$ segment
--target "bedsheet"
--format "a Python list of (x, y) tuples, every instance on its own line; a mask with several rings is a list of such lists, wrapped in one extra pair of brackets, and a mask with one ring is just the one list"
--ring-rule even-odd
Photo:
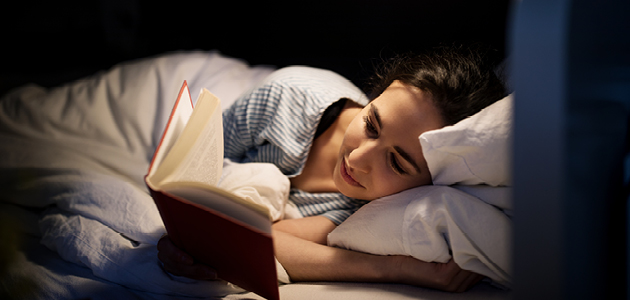
[[(22, 240), (15, 245), (15, 256), (3, 281), (6, 286), (26, 286), (30, 297), (34, 299), (69, 299), (80, 298), (103, 299), (176, 299), (180, 297), (242, 299), (259, 298), (224, 282), (202, 282), (173, 276), (163, 271), (157, 259), (156, 244), (164, 229), (152, 199), (147, 194), (143, 179), (182, 82), (187, 79), (193, 100), (203, 86), (222, 98), (224, 108), (241, 93), (273, 71), (273, 67), (251, 66), (240, 60), (226, 57), (215, 51), (207, 52), (178, 52), (121, 64), (95, 75), (52, 89), (30, 85), (14, 90), (0, 99), (0, 180), (2, 187), (0, 202), (4, 225), (13, 229)], [(283, 285), (280, 296), (287, 299), (375, 298), (410, 299), (450, 298), (455, 299), (503, 299), (510, 294), (483, 284), (464, 294), (452, 294), (402, 285), (374, 284), (315, 283)]]

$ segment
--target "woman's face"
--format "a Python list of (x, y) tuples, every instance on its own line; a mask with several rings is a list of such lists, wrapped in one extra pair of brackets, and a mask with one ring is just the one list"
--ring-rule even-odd
[(437, 109), (426, 94), (417, 88), (395, 81), (378, 97), (367, 106), (355, 117), (346, 130), (333, 175), (333, 179), (340, 192), (349, 197), (367, 200), (372, 200), (418, 186), (431, 184), (431, 177), (418, 138), (423, 132), (440, 128), (446, 126)]

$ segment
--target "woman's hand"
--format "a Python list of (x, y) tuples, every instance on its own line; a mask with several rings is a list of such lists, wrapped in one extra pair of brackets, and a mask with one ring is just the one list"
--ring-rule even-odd
[(216, 271), (207, 265), (195, 263), (193, 258), (191, 256), (175, 246), (167, 235), (164, 235), (159, 241), (157, 245), (159, 259), (164, 265), (164, 269), (174, 275), (178, 276), (182, 276), (194, 279), (205, 280), (216, 280), (218, 279)]
[(398, 282), (437, 289), (450, 292), (463, 292), (469, 289), (485, 277), (484, 276), (462, 269), (452, 259), (446, 263), (430, 263), (418, 260), (408, 256), (392, 256), (395, 262), (392, 266), (390, 275), (394, 282)]

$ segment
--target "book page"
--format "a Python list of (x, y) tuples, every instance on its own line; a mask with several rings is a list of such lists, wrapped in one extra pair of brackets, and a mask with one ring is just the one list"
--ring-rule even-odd
[(171, 112), (171, 114), (165, 128), (164, 133), (154, 155), (148, 174), (152, 174), (156, 168), (153, 167), (160, 165), (184, 129), (193, 112), (193, 105), (189, 90), (185, 80), (179, 92), (178, 97)]
[[(223, 136), (222, 117), (221, 110), (217, 107), (212, 115), (206, 123), (189, 152), (188, 156), (183, 159), (180, 166), (177, 169), (167, 180), (171, 182), (200, 182), (212, 186), (216, 186), (222, 174), (223, 158)], [(204, 107), (199, 107), (199, 109), (207, 109)]]
[(163, 185), (164, 190), (170, 194), (183, 198), (187, 200), (201, 205), (221, 213), (227, 216), (240, 221), (265, 233), (271, 234), (271, 225), (269, 213), (267, 208), (261, 206), (252, 208), (251, 204), (244, 200), (230, 193), (225, 192), (222, 190), (211, 190), (205, 189), (205, 187), (194, 182), (178, 182)]
[(147, 179), (148, 183), (156, 187), (168, 182), (185, 181), (195, 181), (204, 183), (210, 186), (216, 186), (222, 172), (223, 152), (223, 141), (222, 118), (219, 99), (204, 88), (201, 93), (191, 116), (177, 140), (153, 173)]

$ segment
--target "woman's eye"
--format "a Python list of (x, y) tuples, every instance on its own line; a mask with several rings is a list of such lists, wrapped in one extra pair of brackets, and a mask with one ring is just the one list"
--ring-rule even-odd
[(378, 136), (378, 132), (376, 128), (371, 120), (369, 116), (364, 116), (363, 119), (365, 123), (365, 128), (366, 132), (370, 137), (374, 137)]
[(400, 174), (402, 175), (407, 174), (407, 173), (398, 161), (395, 155), (391, 153), (390, 158), (390, 163), (395, 172)]

